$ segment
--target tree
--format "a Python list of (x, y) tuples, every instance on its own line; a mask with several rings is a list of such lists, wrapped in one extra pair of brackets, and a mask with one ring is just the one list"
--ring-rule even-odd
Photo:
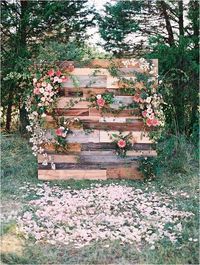
[(7, 0), (1, 1), (2, 17), (1, 23), (2, 27), (2, 76), (7, 78), (2, 79), (2, 104), (7, 110), (6, 129), (10, 130), (12, 107), (19, 108), (21, 125), (22, 131), (24, 129), (26, 121), (26, 117), (23, 99), (23, 91), (25, 88), (21, 84), (26, 82), (28, 78), (29, 67), (38, 52), (40, 45), (46, 41), (55, 40), (66, 43), (73, 38), (77, 43), (81, 43), (87, 37), (86, 32), (87, 27), (93, 25), (94, 15), (94, 10), (88, 8), (88, 0), (76, 1), (40, 1), (18, 0), (12, 2)]
[[(171, 132), (175, 132), (174, 120), (176, 120), (176, 126), (178, 131), (190, 135), (192, 132), (192, 128), (197, 119), (198, 91), (198, 68), (199, 56), (198, 52), (199, 48), (198, 40), (199, 24), (199, 2), (196, 0), (191, 0), (187, 3), (181, 0), (177, 1), (173, 0), (127, 1), (121, 0), (113, 4), (107, 4), (105, 7), (105, 13), (103, 17), (99, 19), (99, 24), (101, 36), (105, 42), (104, 47), (118, 57), (135, 56), (136, 52), (148, 58), (159, 58), (159, 73), (163, 81), (162, 92), (167, 105), (165, 109), (166, 118), (168, 127)], [(137, 45), (136, 38), (145, 39), (141, 45)], [(129, 37), (129, 42), (126, 41)]]

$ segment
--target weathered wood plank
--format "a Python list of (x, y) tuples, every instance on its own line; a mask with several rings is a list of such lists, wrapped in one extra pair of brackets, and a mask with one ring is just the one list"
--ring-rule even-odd
[(108, 168), (107, 171), (107, 178), (110, 179), (136, 179), (140, 180), (144, 178), (143, 177), (141, 173), (139, 171), (137, 167), (137, 166), (133, 167), (129, 167), (113, 168)]
[[(134, 143), (152, 143), (152, 139), (151, 141), (147, 134), (148, 133), (146, 133), (139, 131), (140, 132), (134, 131), (136, 132), (132, 132), (133, 142)], [(108, 132), (101, 130), (100, 131), (100, 142), (110, 142), (114, 141), (110, 138), (110, 135), (114, 134), (118, 134), (118, 131), (109, 131), (109, 135)], [(126, 135), (131, 132), (128, 131), (127, 132), (123, 132), (124, 135)]]
[[(66, 151), (60, 148), (58, 151), (60, 151), (58, 152), (64, 154), (69, 153), (79, 153), (81, 150), (81, 145), (78, 143), (68, 143), (67, 148), (67, 150)], [(49, 144), (41, 146), (46, 150), (44, 151), (47, 151), (49, 153), (55, 153), (56, 149), (54, 145), (52, 144)]]
[[(55, 154), (51, 154), (51, 161), (53, 161), (55, 163), (76, 163), (78, 162), (78, 158), (80, 158), (76, 155), (71, 155)], [(42, 155), (38, 155), (38, 163), (42, 163), (44, 161), (44, 157)]]
[[(130, 123), (120, 123), (114, 122), (112, 123), (104, 122), (88, 121), (84, 121), (83, 124), (83, 128), (86, 129), (104, 130), (108, 130), (125, 131), (143, 131), (145, 127), (143, 122), (135, 120), (134, 122)], [(146, 130), (151, 130), (148, 128), (146, 128)]]
[[(76, 76), (76, 81), (79, 87), (106, 87), (107, 85), (107, 76), (105, 75), (100, 75), (92, 76), (79, 75), (81, 76)], [(69, 79), (69, 80), (63, 83), (62, 84), (64, 88), (72, 88), (76, 87), (72, 79)]]
[(38, 173), (38, 179), (43, 180), (58, 180), (77, 179), (95, 179), (93, 180), (100, 179), (105, 180), (107, 179), (106, 174), (106, 170), (40, 170), (39, 168)]
[[(116, 156), (116, 153), (114, 147), (113, 150), (104, 150), (86, 151), (81, 151), (80, 156), (84, 156), (82, 157), (89, 156), (93, 157), (104, 156), (112, 156), (116, 157), (116, 160), (121, 161), (126, 161), (126, 160), (122, 158), (122, 159)], [(130, 157), (135, 158), (143, 156), (156, 156), (156, 151), (154, 150), (137, 150), (139, 151), (133, 150), (128, 150), (127, 152), (127, 156)]]
[[(82, 143), (81, 146), (81, 150), (84, 151), (88, 151), (105, 150), (111, 150), (115, 149), (115, 144), (110, 142), (105, 142), (107, 143), (100, 142), (102, 143)], [(155, 148), (154, 144), (148, 143), (134, 143), (131, 149), (132, 150), (151, 150), (155, 149)]]
[(95, 130), (91, 132), (86, 133), (85, 131), (79, 130), (75, 130), (74, 129), (73, 134), (68, 135), (67, 140), (70, 143), (86, 143), (90, 142), (97, 143), (99, 142), (99, 131), (97, 130)]
[(87, 101), (86, 102), (86, 98), (78, 97), (80, 98), (66, 97), (60, 97), (57, 102), (57, 108), (60, 109), (64, 108), (68, 108), (70, 107), (72, 109), (76, 108), (76, 109), (80, 108), (78, 109), (84, 109), (88, 108), (88, 107), (91, 103)]
[[(88, 116), (89, 114), (89, 110), (88, 108), (82, 109), (76, 108), (70, 109), (60, 108), (56, 108), (58, 109), (54, 109), (55, 114), (61, 116)], [(94, 114), (93, 116), (95, 116)]]
[(103, 116), (110, 117), (128, 117), (132, 116), (139, 115), (139, 110), (137, 109), (127, 109), (123, 110), (118, 113), (114, 114), (116, 113), (109, 113), (107, 112), (105, 113), (100, 110), (98, 110), (95, 108), (90, 108), (89, 111), (89, 116), (94, 116), (105, 117)]

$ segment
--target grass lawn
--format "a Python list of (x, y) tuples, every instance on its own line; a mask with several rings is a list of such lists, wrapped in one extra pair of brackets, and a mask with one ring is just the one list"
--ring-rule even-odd
[[(198, 196), (199, 192), (198, 177), (195, 170), (189, 175), (178, 174), (170, 176), (164, 175), (151, 182), (120, 180), (122, 181), (91, 181), (87, 180), (79, 181), (59, 181), (45, 182), (37, 180), (37, 163), (26, 140), (22, 139), (17, 135), (2, 135), (2, 175), (1, 198), (2, 202), (1, 255), (2, 264), (199, 264), (199, 242)], [(45, 230), (45, 223), (53, 220), (53, 229), (59, 232), (61, 228), (68, 229), (70, 220), (80, 222), (89, 215), (90, 210), (90, 216), (96, 217), (103, 216), (98, 223), (98, 227), (103, 226), (102, 231), (106, 230), (112, 236), (112, 228), (118, 236), (113, 236), (112, 239), (108, 236), (99, 237), (95, 226), (96, 220), (86, 220), (89, 229), (94, 229), (92, 233), (93, 240), (89, 240), (87, 236), (75, 236), (73, 225), (69, 234), (72, 240), (68, 242), (68, 237), (64, 238), (54, 235), (53, 240), (44, 240), (45, 236), (51, 238)], [(135, 215), (139, 225), (134, 228), (135, 233), (139, 231), (138, 236), (138, 241), (133, 239), (134, 232), (130, 234), (128, 239), (128, 233), (133, 225)], [(37, 238), (37, 234), (31, 227), (31, 220), (35, 220), (35, 226), (43, 229), (43, 238)], [(63, 209), (68, 217), (66, 225), (59, 220), (59, 209)], [(154, 214), (159, 218), (150, 224), (151, 207), (154, 207)], [(119, 221), (128, 215), (128, 224), (119, 225)], [(110, 221), (105, 224), (104, 218), (108, 210)], [(28, 233), (21, 229), (19, 219), (25, 226)], [(159, 224), (164, 228), (156, 230)], [(50, 211), (43, 214), (48, 206)], [(177, 238), (173, 239), (173, 233), (177, 234)], [(184, 217), (184, 213), (189, 213), (188, 217)], [(117, 225), (122, 234), (116, 230)], [(179, 228), (179, 232), (175, 231), (175, 227)], [(92, 204), (96, 199), (98, 204)], [(104, 206), (109, 204), (109, 210)], [(51, 197), (55, 200), (50, 201)], [(88, 199), (90, 198), (90, 205)]]

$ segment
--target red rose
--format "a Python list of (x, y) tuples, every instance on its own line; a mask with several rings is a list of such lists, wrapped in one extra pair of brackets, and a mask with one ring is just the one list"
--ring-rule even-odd
[(60, 73), (62, 72), (58, 70), (56, 73), (56, 76), (59, 77), (60, 77), (62, 73)]
[(51, 78), (54, 74), (54, 69), (50, 69), (48, 72), (48, 74)]
[(117, 144), (120, 148), (124, 148), (126, 145), (126, 141), (122, 139), (120, 139)]
[(103, 107), (105, 104), (105, 100), (102, 98), (98, 99), (96, 100), (98, 101), (96, 101), (99, 107)]

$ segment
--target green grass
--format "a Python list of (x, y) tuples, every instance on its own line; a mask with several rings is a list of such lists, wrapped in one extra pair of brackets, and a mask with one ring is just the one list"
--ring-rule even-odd
[[(127, 180), (115, 181), (111, 180), (107, 181), (91, 181), (87, 180), (77, 181), (72, 180), (66, 181), (53, 181), (49, 185), (58, 185), (64, 188), (69, 186), (75, 189), (89, 188), (91, 184), (98, 183), (106, 184), (111, 183), (118, 183), (121, 185), (126, 185), (154, 191), (161, 191), (169, 195), (171, 191), (177, 191), (181, 190), (190, 194), (190, 198), (181, 198), (177, 196), (173, 198), (177, 205), (182, 210), (194, 212), (196, 216), (182, 226), (184, 227), (182, 240), (180, 242), (180, 249), (176, 249), (168, 242), (164, 241), (157, 243), (155, 250), (151, 250), (145, 245), (140, 253), (133, 245), (120, 245), (119, 241), (111, 242), (98, 242), (92, 245), (79, 249), (77, 249), (72, 246), (61, 246), (63, 245), (52, 246), (45, 244), (34, 245), (34, 242), (30, 239), (26, 239), (21, 235), (17, 233), (13, 221), (7, 224), (2, 224), (2, 228), (1, 233), (3, 237), (10, 236), (22, 240), (23, 244), (23, 253), (14, 252), (10, 253), (3, 252), (1, 259), (4, 264), (199, 264), (198, 247), (198, 242), (190, 242), (188, 238), (197, 238), (199, 225), (198, 214), (198, 195), (199, 191), (198, 178), (195, 167), (189, 174), (180, 174), (172, 175), (168, 174), (160, 176), (155, 180), (151, 182), (133, 181)], [(24, 182), (28, 182), (34, 184), (43, 183), (37, 179), (37, 163), (36, 158), (32, 155), (30, 146), (28, 144), (26, 139), (22, 139), (19, 135), (4, 135), (1, 140), (2, 144), (2, 158), (1, 162), (2, 174), (2, 182), (1, 193), (3, 212), (10, 212), (13, 208), (24, 207), (28, 198), (23, 197), (25, 191), (21, 190), (20, 187), (24, 186)], [(109, 248), (104, 246), (109, 244)]]

